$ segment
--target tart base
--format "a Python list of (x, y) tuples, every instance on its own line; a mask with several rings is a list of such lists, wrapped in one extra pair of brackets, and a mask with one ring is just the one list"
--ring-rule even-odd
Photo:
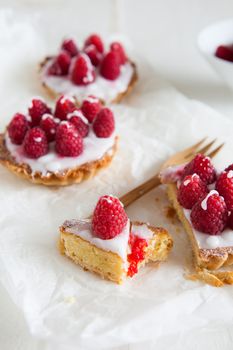
[[(109, 102), (107, 103), (119, 103), (121, 102), (123, 98), (130, 94), (134, 86), (138, 79), (138, 75), (136, 65), (134, 62), (130, 61), (131, 64), (133, 68), (133, 74), (129, 83), (125, 91), (122, 92), (117, 95), (114, 99)], [(50, 87), (44, 82), (42, 82), (42, 86), (43, 88), (50, 97), (54, 99), (59, 97), (62, 93), (58, 93)], [(41, 73), (44, 67), (47, 63), (52, 57), (46, 57), (39, 65), (39, 74)], [(79, 101), (77, 96), (74, 96), (77, 102), (77, 105), (80, 105), (80, 101)], [(104, 106), (107, 102), (101, 99), (100, 99)]]
[[(167, 187), (167, 191), (168, 197), (176, 212), (178, 217), (182, 224), (188, 236), (191, 243), (194, 257), (194, 263), (197, 274), (192, 274), (187, 277), (193, 280), (197, 279), (202, 280), (207, 283), (216, 287), (221, 286), (225, 284), (233, 284), (233, 271), (225, 271), (227, 266), (228, 267), (233, 264), (233, 247), (220, 247), (213, 249), (200, 248), (196, 240), (192, 227), (187, 219), (184, 214), (183, 208), (179, 203), (177, 199), (177, 188), (176, 184), (168, 184)], [(217, 271), (221, 268), (224, 268), (224, 271)]]
[[(61, 253), (71, 259), (75, 263), (84, 269), (97, 274), (104, 279), (121, 284), (126, 276), (126, 273), (122, 259), (115, 253), (101, 249), (77, 235), (66, 232), (66, 228), (70, 227), (69, 222), (65, 222), (60, 228), (60, 235), (59, 248)], [(140, 265), (140, 267), (150, 261), (158, 264), (163, 261), (165, 261), (173, 245), (173, 242), (170, 236), (166, 230), (162, 228), (157, 228), (146, 225), (153, 233), (153, 237), (150, 242), (146, 251), (146, 256), (144, 260)], [(136, 226), (142, 225), (144, 223), (138, 222), (132, 222)]]
[(25, 164), (18, 164), (8, 150), (5, 145), (4, 134), (0, 134), (0, 163), (13, 173), (22, 178), (30, 181), (35, 184), (40, 184), (48, 186), (65, 186), (73, 184), (82, 182), (84, 180), (89, 179), (95, 176), (98, 171), (108, 166), (111, 162), (117, 150), (118, 138), (116, 135), (115, 140), (113, 145), (100, 159), (86, 163), (80, 166), (73, 168), (68, 169), (64, 171), (57, 173), (48, 172), (46, 176), (39, 172), (35, 172), (33, 173), (29, 165)]

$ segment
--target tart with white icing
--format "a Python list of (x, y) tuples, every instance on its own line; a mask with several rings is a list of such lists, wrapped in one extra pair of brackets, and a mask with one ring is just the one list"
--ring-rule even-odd
[(187, 233), (192, 245), (194, 256), (194, 261), (198, 274), (191, 277), (201, 279), (210, 284), (216, 286), (222, 286), (224, 283), (229, 284), (233, 284), (233, 271), (229, 268), (233, 263), (233, 176), (233, 165), (230, 166), (220, 173), (217, 173), (209, 158), (198, 154), (190, 163), (178, 167), (170, 168), (162, 172), (162, 182), (167, 184), (168, 196), (179, 217)]
[(103, 278), (121, 284), (126, 277), (132, 277), (137, 274), (139, 268), (149, 261), (159, 263), (166, 260), (173, 243), (171, 238), (165, 229), (153, 227), (148, 224), (137, 222), (130, 222), (125, 212), (122, 204), (116, 197), (110, 196), (101, 196), (97, 204), (91, 219), (81, 220), (73, 220), (65, 221), (60, 228), (60, 251), (74, 262), (86, 270), (96, 273)]
[(74, 96), (80, 104), (88, 95), (94, 95), (100, 99), (105, 103), (112, 103), (120, 102), (122, 98), (130, 92), (137, 80), (137, 73), (135, 64), (128, 58), (121, 43), (117, 42), (113, 42), (107, 47), (103, 42), (99, 35), (95, 34), (89, 36), (80, 48), (73, 39), (67, 39), (63, 41), (59, 50), (58, 54), (50, 57), (46, 57), (40, 65), (40, 79), (44, 88), (54, 97), (64, 94), (68, 94)]
[(54, 112), (41, 98), (33, 98), (27, 113), (16, 113), (7, 127), (5, 133), (0, 134), (0, 163), (11, 171), (17, 175), (34, 183), (52, 186), (56, 185), (61, 186), (75, 183), (79, 183), (85, 179), (91, 178), (101, 169), (109, 165), (116, 151), (118, 138), (115, 134), (115, 123), (114, 116), (111, 110), (103, 107), (99, 100), (92, 96), (88, 97), (83, 103), (80, 109), (76, 107), (74, 99), (63, 95), (56, 103)]

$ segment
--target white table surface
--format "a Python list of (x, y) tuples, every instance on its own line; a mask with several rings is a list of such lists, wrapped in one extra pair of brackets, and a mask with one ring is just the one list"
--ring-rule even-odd
[[(96, 0), (74, 1), (51, 0), (37, 1), (28, 0), (20, 1), (6, 1), (0, 0), (0, 9), (11, 6), (21, 13), (26, 8), (31, 11), (37, 11), (44, 8), (55, 13), (63, 11), (66, 16), (75, 9), (77, 13), (77, 24), (87, 27), (87, 32), (108, 32), (119, 31), (128, 36), (137, 50), (158, 70), (163, 77), (168, 80), (183, 93), (191, 98), (200, 100), (229, 117), (233, 119), (233, 94), (225, 85), (199, 53), (196, 46), (196, 38), (199, 31), (205, 26), (214, 21), (230, 17), (233, 13), (233, 0), (176, 0), (120, 0)], [(15, 307), (4, 288), (0, 285), (0, 306), (1, 310), (0, 325), (0, 350), (23, 350), (46, 349), (46, 343), (35, 340), (29, 333), (21, 312)], [(226, 330), (221, 338), (222, 328), (218, 332), (186, 333), (185, 337), (167, 337), (156, 343), (156, 349), (160, 350), (172, 348), (176, 350), (183, 348), (188, 350), (197, 349), (201, 350), (206, 348), (226, 350), (232, 348), (233, 335), (229, 328), (228, 337)], [(141, 345), (125, 347), (117, 350), (133, 349), (138, 350), (155, 348), (155, 344), (141, 344)]]

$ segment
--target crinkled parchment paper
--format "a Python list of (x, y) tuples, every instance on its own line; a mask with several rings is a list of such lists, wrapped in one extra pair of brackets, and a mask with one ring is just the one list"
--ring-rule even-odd
[[(128, 344), (139, 344), (190, 331), (195, 329), (212, 330), (221, 327), (230, 327), (233, 319), (233, 300), (232, 287), (217, 289), (201, 283), (188, 281), (184, 277), (185, 270), (189, 268), (191, 252), (183, 230), (176, 220), (170, 221), (165, 216), (167, 202), (163, 187), (152, 192), (127, 209), (130, 218), (148, 221), (155, 225), (161, 225), (168, 229), (174, 239), (174, 248), (167, 262), (161, 265), (159, 269), (150, 265), (140, 271), (136, 277), (128, 280), (121, 286), (105, 281), (83, 270), (59, 254), (56, 244), (58, 237), (58, 227), (65, 219), (82, 218), (90, 214), (99, 196), (108, 193), (120, 195), (126, 192), (154, 174), (166, 157), (175, 151), (195, 142), (203, 136), (216, 137), (226, 142), (226, 146), (216, 160), (219, 165), (223, 166), (232, 161), (232, 122), (200, 103), (189, 100), (161, 80), (143, 61), (138, 59), (140, 82), (132, 94), (122, 105), (113, 107), (116, 116), (118, 133), (121, 135), (119, 152), (109, 168), (101, 172), (95, 179), (76, 185), (65, 188), (48, 188), (34, 185), (17, 178), (2, 167), (0, 169), (0, 184), (1, 188), (0, 201), (0, 272), (1, 280), (14, 301), (23, 311), (31, 333), (37, 337), (49, 339), (52, 349), (72, 349), (85, 348), (106, 349)], [(37, 95), (42, 93), (37, 82), (35, 68), (39, 58), (50, 50), (50, 41), (45, 39), (36, 26), (36, 20), (16, 20), (11, 12), (0, 13), (0, 44), (1, 48), (0, 67), (1, 101), (0, 108), (1, 116), (0, 125), (2, 130), (14, 112), (23, 111), (32, 95)]]

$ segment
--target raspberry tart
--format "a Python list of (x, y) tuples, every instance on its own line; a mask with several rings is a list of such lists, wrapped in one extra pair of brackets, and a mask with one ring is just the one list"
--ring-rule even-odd
[(90, 96), (84, 101), (80, 108), (76, 107), (74, 99), (67, 96), (61, 96), (56, 103), (54, 111), (40, 98), (33, 98), (26, 114), (16, 113), (7, 127), (5, 132), (0, 135), (0, 163), (17, 175), (34, 183), (51, 186), (56, 185), (68, 185), (74, 183), (79, 183), (83, 180), (93, 177), (99, 170), (109, 165), (116, 151), (118, 138), (115, 134), (115, 122), (113, 113), (109, 108), (105, 108), (95, 96)]
[(95, 95), (105, 103), (120, 102), (122, 98), (130, 92), (137, 80), (136, 66), (127, 56), (124, 48), (122, 44), (118, 42), (112, 42), (109, 46), (105, 45), (99, 35), (93, 34), (87, 38), (82, 46), (78, 46), (74, 39), (65, 39), (62, 43), (56, 56), (46, 57), (40, 66), (40, 79), (44, 88), (54, 97), (63, 94), (69, 94), (75, 97), (80, 104), (88, 95)]
[(229, 266), (233, 264), (233, 222), (232, 218), (233, 204), (233, 164), (221, 172), (217, 172), (210, 159), (198, 153), (190, 163), (165, 170), (161, 174), (162, 182), (167, 184), (168, 196), (178, 215), (187, 233), (192, 245), (196, 267), (198, 274), (191, 277), (201, 279), (210, 284), (216, 286), (222, 286), (224, 283), (229, 284), (233, 284), (233, 271), (230, 271)]
[(139, 268), (149, 261), (159, 263), (166, 260), (173, 244), (172, 240), (168, 233), (165, 229), (153, 227), (147, 224), (139, 222), (130, 222), (120, 200), (112, 196), (106, 195), (99, 198), (91, 219), (65, 221), (60, 228), (60, 252), (85, 269), (96, 273), (103, 278), (121, 284), (126, 277), (132, 277), (137, 274)]

